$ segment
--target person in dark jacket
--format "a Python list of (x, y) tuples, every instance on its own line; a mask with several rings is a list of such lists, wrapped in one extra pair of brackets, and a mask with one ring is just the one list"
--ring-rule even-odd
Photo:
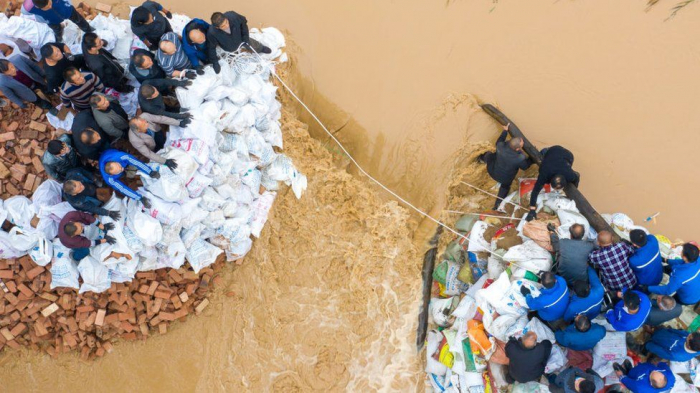
[(56, 93), (64, 81), (63, 75), (66, 69), (73, 67), (80, 69), (86, 69), (83, 55), (73, 55), (70, 50), (65, 44), (59, 43), (47, 43), (41, 47), (40, 52), (42, 58), (43, 68), (46, 76), (47, 84), (47, 91), (50, 93)]
[(651, 338), (645, 345), (645, 349), (663, 359), (680, 362), (686, 362), (700, 355), (700, 333), (697, 332), (691, 333), (684, 330), (672, 329), (659, 329), (654, 332)]
[(556, 256), (557, 268), (557, 274), (563, 277), (566, 281), (568, 285), (572, 285), (576, 280), (588, 281), (588, 259), (591, 252), (597, 246), (593, 240), (584, 240), (585, 232), (585, 227), (580, 224), (575, 224), (571, 226), (569, 230), (571, 239), (560, 239), (553, 224), (549, 224), (547, 227), (549, 231), (551, 243)]
[(141, 86), (139, 93), (139, 104), (143, 112), (158, 115), (165, 116), (180, 120), (191, 118), (191, 115), (187, 112), (180, 112), (179, 109), (166, 105), (162, 95), (159, 93), (158, 89), (153, 86), (150, 83), (146, 83)]
[(75, 147), (79, 155), (92, 167), (96, 167), (101, 153), (110, 148), (110, 144), (108, 136), (100, 129), (90, 110), (85, 110), (80, 112), (75, 116), (71, 130)]
[(628, 260), (631, 268), (637, 278), (638, 285), (644, 286), (657, 285), (661, 282), (663, 275), (663, 268), (658, 241), (655, 236), (646, 234), (642, 229), (635, 229), (630, 232), (630, 240), (635, 250)]
[(622, 384), (633, 393), (663, 393), (671, 391), (675, 384), (675, 376), (667, 362), (658, 362), (657, 364), (646, 362), (648, 363), (640, 363), (633, 368), (629, 362), (628, 367), (623, 367), (615, 362), (614, 366), (616, 375), (620, 378), (620, 383)]
[(553, 322), (563, 317), (569, 302), (569, 295), (568, 288), (565, 281), (562, 277), (554, 275), (552, 272), (544, 272), (541, 276), (542, 287), (540, 293), (537, 297), (533, 297), (525, 286), (521, 287), (521, 293), (525, 296), (528, 308), (532, 311), (537, 311), (539, 318), (546, 322)]
[(119, 211), (111, 211), (102, 207), (104, 202), (99, 199), (97, 192), (98, 188), (93, 175), (87, 171), (81, 168), (76, 168), (69, 171), (66, 176), (66, 179), (63, 185), (63, 197), (71, 206), (77, 210), (100, 216), (108, 216), (114, 220), (119, 220), (120, 216)]
[(544, 185), (549, 183), (555, 190), (562, 190), (569, 182), (578, 187), (580, 177), (579, 173), (573, 170), (574, 157), (572, 153), (563, 147), (557, 145), (543, 150), (543, 158), (539, 170), (538, 177), (531, 194), (530, 201), (530, 210), (526, 218), (527, 222), (537, 217), (536, 213), (538, 196)]
[(271, 50), (257, 41), (249, 37), (249, 32), (247, 23), (247, 19), (243, 16), (233, 11), (229, 11), (224, 13), (216, 12), (212, 14), (211, 19), (212, 23), (207, 32), (207, 46), (209, 62), (213, 65), (215, 72), (218, 74), (220, 70), (216, 48), (218, 47), (227, 52), (235, 52), (242, 44), (246, 44), (255, 51), (259, 53), (271, 53)]
[(82, 49), (86, 65), (90, 70), (101, 79), (106, 87), (110, 87), (120, 92), (125, 93), (131, 92), (134, 88), (128, 84), (128, 80), (125, 74), (125, 70), (118, 62), (114, 56), (103, 47), (105, 43), (96, 33), (87, 33), (83, 36), (82, 45)]
[(522, 383), (538, 380), (544, 373), (545, 368), (552, 349), (552, 343), (547, 339), (537, 344), (537, 333), (530, 331), (518, 339), (511, 337), (505, 347), (505, 353), (509, 359), (510, 363), (506, 379), (509, 383), (516, 381)]
[(690, 243), (683, 244), (682, 259), (667, 260), (668, 265), (672, 268), (668, 284), (664, 285), (648, 286), (649, 292), (664, 295), (675, 295), (678, 301), (685, 305), (692, 305), (700, 301), (700, 263), (698, 247)]
[(50, 102), (41, 98), (35, 93), (34, 89), (45, 87), (42, 83), (47, 82), (43, 78), (44, 73), (42, 69), (31, 60), (21, 55), (13, 55), (10, 60), (0, 59), (0, 91), (15, 104), (22, 108), (26, 108), (26, 103), (32, 103), (43, 109), (49, 109), (52, 114), (57, 114), (57, 112)]
[(682, 312), (682, 305), (677, 302), (673, 297), (662, 295), (651, 301), (652, 307), (648, 318), (647, 319), (646, 324), (652, 326), (657, 326), (674, 319), (680, 316)]
[(178, 87), (183, 87), (191, 85), (191, 81), (168, 78), (164, 70), (158, 64), (154, 54), (142, 49), (136, 49), (132, 55), (129, 67), (130, 72), (142, 85), (147, 83), (158, 89), (160, 94), (166, 96), (171, 94), (171, 89)]
[(87, 33), (94, 30), (83, 17), (74, 7), (69, 0), (25, 0), (22, 4), (22, 13), (33, 15), (37, 21), (48, 25), (54, 32), (57, 42), (62, 42), (62, 36), (63, 30), (62, 21), (69, 20), (74, 23), (83, 31)]
[(208, 56), (208, 46), (209, 42), (206, 39), (206, 35), (209, 28), (210, 24), (202, 20), (203, 19), (194, 18), (184, 27), (182, 34), (182, 46), (192, 65), (199, 75), (203, 74), (203, 68), (205, 64), (209, 64), (210, 60)]
[(567, 323), (573, 321), (576, 316), (581, 315), (585, 315), (590, 319), (596, 318), (601, 312), (605, 290), (597, 274), (593, 268), (588, 267), (588, 281), (575, 281), (572, 287), (574, 293), (570, 300), (564, 315), (564, 319)]
[(606, 329), (601, 325), (593, 323), (590, 320), (584, 313), (576, 317), (573, 324), (562, 330), (555, 331), (556, 342), (560, 345), (576, 351), (583, 351), (590, 350), (606, 336)]
[(163, 7), (158, 3), (154, 1), (147, 1), (134, 10), (131, 17), (131, 28), (133, 33), (151, 50), (157, 50), (160, 38), (164, 34), (173, 30), (168, 20), (172, 18), (172, 13)]
[(92, 114), (96, 122), (99, 126), (109, 137), (113, 141), (117, 140), (125, 136), (128, 129), (128, 115), (120, 104), (116, 98), (107, 96), (101, 93), (95, 93), (90, 99), (90, 104), (92, 108)]
[(616, 331), (626, 332), (630, 331), (634, 331), (640, 328), (645, 324), (651, 309), (651, 303), (647, 295), (639, 291), (626, 289), (622, 294), (618, 294), (623, 300), (619, 301), (613, 309), (607, 311), (606, 316), (608, 321)]
[(506, 141), (510, 124), (506, 124), (496, 143), (496, 152), (489, 152), (485, 153), (479, 157), (480, 161), (485, 163), (489, 174), (500, 186), (493, 210), (497, 210), (500, 206), (502, 201), (508, 194), (513, 181), (519, 170), (526, 170), (532, 165), (532, 161), (523, 153), (522, 149), (524, 142), (521, 138), (516, 137)]
[(88, 256), (90, 247), (105, 243), (113, 244), (117, 241), (112, 237), (108, 235), (108, 231), (115, 228), (113, 223), (104, 224), (100, 223), (95, 216), (84, 212), (74, 211), (66, 214), (59, 224), (58, 237), (61, 243), (66, 247), (74, 250), (72, 256), (77, 262)]
[(47, 148), (42, 157), (42, 164), (46, 173), (49, 177), (58, 181), (63, 182), (68, 171), (74, 168), (78, 167), (79, 162), (76, 152), (73, 148), (73, 143), (69, 135), (65, 134), (56, 139), (51, 141), (47, 144)]
[(566, 393), (596, 393), (604, 388), (604, 382), (602, 378), (592, 370), (585, 372), (577, 367), (568, 367), (550, 380), (549, 390), (553, 393), (557, 393), (561, 392)]
[(120, 179), (124, 174), (128, 165), (136, 167), (141, 172), (153, 178), (160, 178), (160, 173), (137, 159), (130, 154), (113, 149), (104, 152), (101, 156), (99, 162), (99, 168), (105, 183), (117, 191), (132, 199), (141, 201), (145, 208), (151, 208), (150, 201), (138, 192), (133, 190), (121, 182)]

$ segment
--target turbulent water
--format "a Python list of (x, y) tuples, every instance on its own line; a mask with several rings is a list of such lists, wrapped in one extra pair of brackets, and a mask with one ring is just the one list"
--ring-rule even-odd
[[(665, 23), (671, 3), (663, 0), (649, 12), (644, 12), (645, 2), (560, 1), (391, 1), (253, 0), (235, 4), (236, 10), (248, 16), (250, 26), (273, 25), (287, 30), (292, 60), (285, 76), (371, 172), (424, 209), (451, 223), (457, 217), (441, 212), (443, 205), (455, 210), (478, 210), (492, 201), (459, 184), (460, 178), (483, 187), (493, 185), (473, 159), (499, 131), (493, 121), (477, 108), (480, 101), (497, 102), (539, 146), (558, 143), (571, 147), (583, 177), (583, 190), (602, 212), (627, 211), (635, 221), (661, 210), (657, 229), (672, 237), (692, 238), (699, 217), (690, 206), (700, 188), (700, 177), (685, 174), (697, 167), (700, 79), (696, 77), (700, 46), (696, 33), (700, 7), (689, 8)], [(123, 392), (144, 391), (423, 391), (422, 360), (415, 354), (415, 331), (421, 291), (420, 272), (424, 242), (434, 230), (354, 171), (340, 151), (311, 124), (312, 138), (293, 112), (299, 108), (283, 95), (285, 151), (309, 178), (309, 189), (300, 201), (290, 192), (279, 194), (267, 226), (242, 265), (228, 267), (207, 311), (143, 343), (119, 343), (112, 354), (89, 365), (68, 354), (54, 360), (38, 353), (5, 351), (0, 357), (0, 387), (8, 393), (47, 388), (57, 391)], [(165, 7), (205, 19), (212, 10), (231, 6), (217, 1), (202, 3), (178, 0)]]

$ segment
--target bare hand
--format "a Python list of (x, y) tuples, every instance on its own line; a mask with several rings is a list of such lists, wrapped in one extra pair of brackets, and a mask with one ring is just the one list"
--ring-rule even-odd
[(503, 125), (503, 130), (506, 131), (508, 131), (510, 126), (510, 123), (506, 124), (504, 127)]

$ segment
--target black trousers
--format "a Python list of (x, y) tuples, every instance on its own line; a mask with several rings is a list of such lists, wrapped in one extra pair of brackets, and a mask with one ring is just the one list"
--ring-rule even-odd
[(53, 105), (48, 101), (41, 98), (37, 96), (37, 100), (33, 102), (35, 103), (34, 104), (43, 109), (49, 109), (53, 108)]
[[(501, 185), (499, 189), (493, 210), (497, 210), (500, 205), (510, 191), (511, 186), (514, 179), (510, 179), (510, 181), (506, 182), (500, 182)], [(487, 167), (487, 171), (492, 178), (494, 178), (493, 171), (496, 160), (496, 154), (492, 152), (488, 152), (484, 155), (483, 159), (486, 163)]]
[(166, 140), (165, 132), (163, 131), (159, 131), (154, 133), (155, 149), (156, 152), (160, 150), (164, 147)]
[[(84, 32), (89, 32), (93, 31), (92, 27), (89, 24), (80, 13), (78, 13), (74, 6), (72, 10), (69, 20), (74, 23)], [(53, 31), (55, 35), (56, 42), (61, 43), (63, 42), (62, 36), (63, 32), (63, 26), (60, 24), (50, 24), (49, 26)]]

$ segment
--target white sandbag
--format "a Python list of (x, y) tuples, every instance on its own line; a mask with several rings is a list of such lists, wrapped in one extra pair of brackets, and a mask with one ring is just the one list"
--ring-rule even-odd
[(116, 283), (123, 283), (132, 281), (138, 269), (139, 262), (139, 258), (132, 258), (132, 260), (127, 260), (126, 262), (120, 263), (108, 269), (109, 273), (109, 278), (111, 282)]
[(188, 213), (183, 216), (181, 223), (183, 228), (188, 228), (200, 222), (206, 218), (209, 212), (198, 207), (198, 205), (202, 198), (194, 198), (196, 199), (191, 199), (182, 204), (183, 211)]
[(264, 167), (272, 163), (276, 159), (276, 154), (270, 144), (266, 142), (262, 136), (257, 130), (246, 132), (245, 136), (249, 154), (257, 158), (258, 167)]
[(209, 177), (196, 172), (194, 175), (186, 185), (186, 189), (190, 198), (197, 198), (201, 196), (205, 189), (206, 189), (213, 183), (213, 179)]
[(253, 213), (253, 217), (250, 223), (251, 233), (254, 236), (259, 238), (262, 230), (267, 221), (269, 212), (273, 204), (277, 194), (274, 192), (265, 191), (259, 198), (255, 200), (251, 206)]
[[(127, 203), (127, 217), (126, 224), (133, 234), (147, 247), (155, 246), (161, 240), (163, 233), (162, 226), (158, 220), (141, 211), (139, 202), (129, 199)], [(129, 239), (126, 230), (124, 234), (128, 241)], [(129, 248), (133, 247), (130, 243)]]
[(538, 318), (532, 318), (528, 323), (523, 332), (524, 335), (531, 331), (537, 334), (537, 342), (539, 343), (545, 340), (549, 340), (553, 344), (557, 343), (556, 342), (555, 336), (552, 330), (547, 326)]
[(244, 220), (236, 218), (232, 219), (227, 219), (223, 225), (216, 229), (216, 234), (224, 236), (227, 239), (232, 243), (237, 243), (241, 241), (246, 238), (249, 238), (251, 234), (250, 228)]
[[(72, 112), (68, 112), (63, 120), (60, 119), (52, 114), (47, 112), (46, 117), (48, 121), (55, 129), (71, 130), (74, 119), (74, 116)], [(60, 104), (60, 105), (55, 108), (60, 111), (64, 104)]]
[(91, 256), (87, 256), (80, 261), (78, 265), (78, 270), (82, 279), (83, 283), (80, 287), (79, 293), (81, 294), (87, 292), (101, 293), (109, 289), (111, 285), (111, 282), (109, 276), (109, 269), (100, 263)]
[(26, 250), (22, 251), (18, 250), (14, 247), (13, 248), (12, 239), (8, 233), (0, 229), (0, 258), (5, 259), (9, 259), (18, 258), (26, 254)]
[(291, 160), (286, 156), (282, 154), (278, 154), (270, 165), (266, 168), (264, 170), (267, 176), (274, 180), (283, 181), (286, 185), (291, 186), (295, 196), (299, 199), (307, 187), (307, 178), (295, 168)]
[(243, 257), (251, 250), (253, 242), (251, 238), (245, 238), (240, 241), (235, 243), (231, 243), (226, 250), (227, 261), (234, 261), (239, 259)]
[(473, 318), (477, 311), (476, 301), (471, 296), (465, 295), (460, 301), (456, 309), (453, 311), (451, 315), (457, 318), (462, 318), (466, 320), (469, 320)]
[(215, 230), (221, 226), (225, 224), (226, 218), (221, 210), (210, 211), (207, 217), (203, 222), (206, 227), (210, 229)]
[(80, 285), (79, 282), (79, 272), (75, 262), (70, 256), (70, 250), (61, 244), (59, 239), (55, 239), (52, 243), (52, 247), (54, 255), (50, 271), (51, 275), (51, 283), (50, 288), (53, 289), (61, 287), (78, 289)]
[(486, 251), (486, 252), (490, 251), (490, 243), (485, 240), (483, 235), (488, 227), (487, 223), (483, 221), (477, 221), (472, 228), (470, 233), (467, 251), (475, 253), (482, 252)]
[(37, 211), (44, 207), (49, 207), (62, 202), (62, 187), (58, 182), (49, 179), (42, 182), (33, 193), (31, 200), (32, 202), (38, 209)]
[(566, 210), (576, 212), (578, 213), (579, 211), (574, 201), (563, 196), (557, 196), (559, 197), (549, 198), (544, 201), (544, 206), (549, 207), (553, 211), (557, 212), (559, 210)]
[(202, 199), (199, 205), (201, 208), (210, 212), (221, 208), (221, 206), (227, 201), (219, 195), (213, 188), (206, 188), (202, 194)]
[(495, 337), (500, 341), (507, 342), (510, 337), (521, 337), (528, 322), (527, 316), (502, 315), (494, 319), (492, 323), (487, 326), (485, 322), (484, 324), (485, 330)]
[(186, 188), (184, 180), (166, 166), (163, 165), (158, 167), (158, 172), (160, 173), (160, 177), (156, 179), (145, 176), (141, 177), (144, 186), (151, 194), (156, 196), (167, 202), (177, 202), (188, 198), (188, 192)]
[(177, 168), (173, 172), (178, 176), (186, 183), (192, 178), (199, 168), (200, 166), (197, 162), (194, 157), (179, 149), (173, 148), (169, 148), (162, 154), (165, 159), (172, 159), (177, 163)]
[(602, 377), (605, 377), (614, 372), (612, 365), (616, 362), (621, 363), (627, 357), (626, 332), (620, 332), (608, 331), (605, 337), (597, 343), (592, 352), (593, 358), (593, 370)]
[(207, 161), (209, 161), (209, 148), (202, 140), (190, 138), (191, 139), (179, 139), (171, 141), (170, 146), (184, 151), (191, 156), (196, 160), (198, 164), (203, 165), (207, 164)]
[(551, 391), (547, 385), (534, 381), (525, 383), (519, 383), (517, 382), (513, 384), (513, 388), (511, 393), (548, 393)]
[(21, 252), (27, 253), (35, 246), (40, 239), (40, 235), (34, 231), (26, 231), (22, 229), (17, 225), (10, 230), (8, 238), (13, 248)]
[(575, 224), (580, 224), (584, 226), (584, 234), (589, 232), (590, 225), (583, 215), (575, 211), (561, 209), (556, 211), (558, 217), (560, 221), (560, 225), (557, 229), (557, 233), (560, 238), (570, 238), (570, 228)]
[(426, 339), (426, 366), (425, 371), (430, 374), (441, 375), (445, 375), (448, 368), (433, 357), (438, 350), (444, 336), (439, 332), (435, 330), (429, 330)]
[(55, 36), (52, 30), (44, 23), (39, 23), (34, 20), (32, 15), (23, 14), (22, 17), (16, 16), (12, 16), (8, 19), (3, 13), (0, 17), (0, 31), (7, 36), (24, 40), (33, 50), (37, 58), (41, 58), (40, 49), (45, 43), (55, 42)]
[(457, 305), (459, 298), (455, 296), (444, 299), (440, 298), (432, 298), (429, 306), (430, 314), (435, 324), (442, 327), (450, 327), (454, 322), (455, 318), (452, 318), (450, 314)]
[(158, 246), (158, 248), (161, 252), (158, 256), (158, 265), (166, 267), (176, 269), (180, 268), (184, 264), (186, 256), (187, 249), (181, 240), (180, 241), (172, 242), (164, 246)]
[(503, 294), (507, 292), (511, 285), (509, 277), (507, 272), (503, 272), (499, 277), (486, 288), (478, 290), (475, 295), (475, 299), (480, 308), (483, 302), (487, 302), (493, 306), (500, 304)]
[(7, 220), (15, 225), (28, 230), (32, 228), (30, 224), (32, 218), (37, 214), (32, 203), (28, 198), (19, 195), (8, 198), (4, 203), (4, 207), (7, 212)]
[(188, 249), (185, 257), (192, 267), (195, 273), (197, 273), (202, 269), (214, 263), (216, 259), (223, 251), (220, 249), (201, 239), (196, 239)]
[(36, 264), (40, 266), (45, 266), (50, 263), (53, 257), (53, 250), (52, 243), (44, 237), (40, 237), (36, 244), (29, 253), (29, 255)]
[(551, 268), (553, 260), (552, 255), (546, 250), (533, 241), (529, 239), (522, 244), (510, 248), (503, 257), (503, 261), (512, 262), (517, 265), (517, 267), (530, 271), (536, 274), (542, 271), (549, 271)]
[(172, 225), (179, 222), (185, 213), (179, 203), (172, 202), (168, 202), (160, 198), (141, 188), (139, 188), (139, 192), (144, 196), (148, 198), (151, 204), (150, 208), (146, 209), (146, 213), (155, 218), (163, 225)]
[(623, 213), (614, 213), (611, 218), (611, 226), (615, 229), (625, 232), (629, 233), (634, 227), (634, 222), (630, 217)]

